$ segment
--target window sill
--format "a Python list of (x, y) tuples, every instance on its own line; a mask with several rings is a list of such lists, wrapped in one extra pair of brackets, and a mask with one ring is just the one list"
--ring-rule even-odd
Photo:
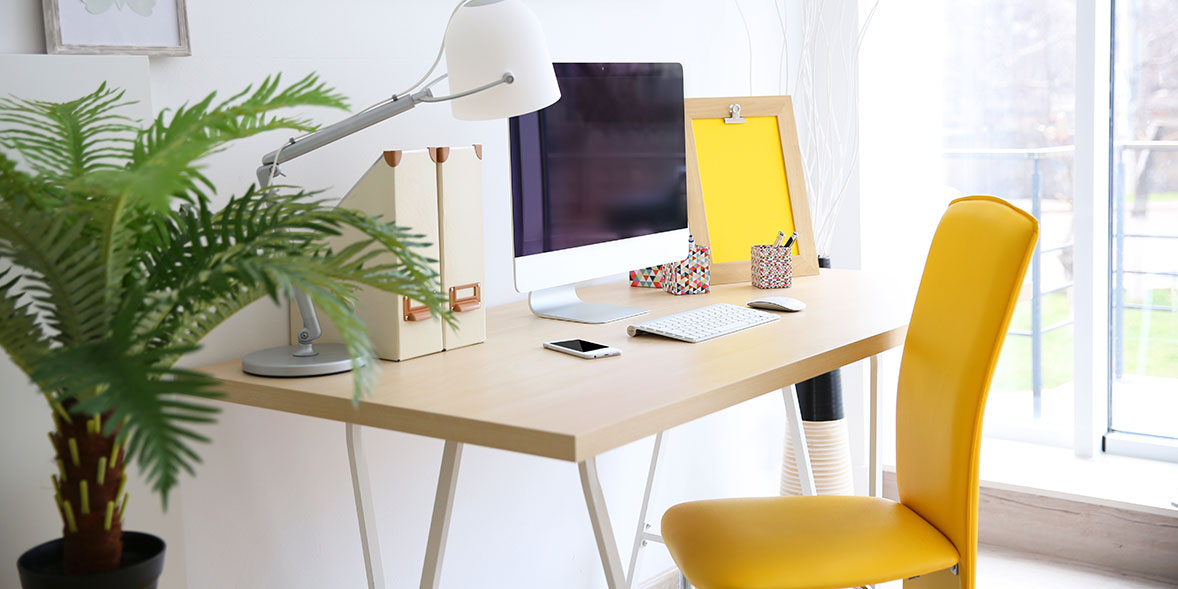
[(983, 437), (980, 479), (983, 486), (1033, 489), (1045, 494), (1110, 506), (1178, 517), (1178, 509), (1170, 502), (1178, 497), (1178, 464), (1102, 453), (1091, 459), (1077, 458), (1071, 449)]
[[(1077, 458), (1071, 449), (1034, 443), (983, 437), (980, 476), (982, 487), (1017, 491), (1178, 518), (1178, 509), (1171, 502), (1178, 499), (1178, 463), (1150, 460), (1102, 453), (1091, 459)], [(894, 456), (885, 458), (885, 470), (895, 473)]]

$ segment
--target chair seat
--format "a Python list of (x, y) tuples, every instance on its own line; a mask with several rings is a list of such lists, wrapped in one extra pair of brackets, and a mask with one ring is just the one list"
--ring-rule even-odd
[(689, 581), (699, 589), (838, 589), (910, 577), (949, 568), (958, 562), (958, 551), (938, 530), (907, 507), (892, 501), (868, 497), (808, 496), (729, 499), (691, 502), (673, 506), (662, 518), (662, 535), (671, 554)]

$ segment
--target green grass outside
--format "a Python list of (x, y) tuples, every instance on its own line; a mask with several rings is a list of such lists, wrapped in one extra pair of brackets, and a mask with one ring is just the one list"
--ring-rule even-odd
[[(1178, 201), (1178, 192), (1160, 192), (1158, 193), (1149, 193), (1148, 202), (1169, 202)], [(1126, 193), (1126, 204), (1130, 205), (1134, 203), (1136, 199), (1136, 193)]]
[[(1124, 309), (1124, 373), (1161, 377), (1178, 378), (1178, 313), (1160, 310)], [(1001, 354), (995, 375), (992, 392), (1031, 390), (1031, 337), (1009, 335)], [(1073, 329), (1070, 325), (1043, 335), (1043, 384), (1046, 389), (1056, 387), (1073, 380)], [(1045, 328), (1056, 324), (1072, 316), (1070, 293), (1065, 291), (1050, 294), (1042, 297), (1043, 324)], [(1017, 305), (1011, 326), (1011, 331), (1031, 331), (1030, 300), (1024, 300)], [(1178, 289), (1150, 289), (1149, 295), (1154, 305), (1178, 307)], [(1129, 304), (1142, 304), (1142, 297), (1128, 297)], [(1139, 353), (1143, 344), (1147, 351), (1142, 359)], [(1141, 335), (1146, 328), (1144, 340)]]
[[(1160, 310), (1126, 309), (1124, 313), (1124, 330), (1123, 334), (1124, 352), (1124, 373), (1129, 374), (1138, 374), (1161, 377), (1178, 378), (1178, 312), (1169, 312)], [(1151, 304), (1178, 308), (1178, 289), (1150, 289)], [(1144, 356), (1140, 354), (1142, 345), (1147, 346)], [(1141, 303), (1140, 297), (1136, 302), (1130, 299), (1129, 303)]]

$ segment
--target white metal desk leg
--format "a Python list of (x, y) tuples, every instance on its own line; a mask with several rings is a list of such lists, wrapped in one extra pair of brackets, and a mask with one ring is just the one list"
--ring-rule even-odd
[[(633, 587), (635, 582), (635, 573), (640, 552), (648, 538), (655, 538), (646, 531), (649, 526), (646, 521), (647, 513), (658, 461), (660, 455), (663, 432), (659, 432), (655, 437), (649, 469), (642, 502), (630, 561), (627, 573), (627, 587)], [(661, 537), (657, 540), (662, 542)]]
[(872, 497), (882, 497), (882, 462), (881, 457), (882, 447), (880, 429), (879, 385), (878, 387), (880, 355), (872, 355), (870, 359), (870, 383), (868, 436), (869, 442), (869, 465), (868, 495)]
[(427, 547), (420, 586), (421, 589), (434, 589), (439, 586), (446, 540), (451, 519), (452, 508), (463, 445), (462, 443), (446, 440), (444, 448)]
[(595, 458), (590, 458), (578, 464), (586, 502), (609, 589), (625, 589), (626, 581), (617, 546), (610, 522), (596, 467)]
[(349, 423), (345, 425), (350, 468), (361, 541), (368, 585), (369, 589), (383, 589), (385, 585), (377, 533), (375, 523), (367, 464), (364, 455), (360, 429), (359, 425)]
[(786, 408), (787, 419), (795, 453), (795, 462), (797, 466), (800, 485), (803, 495), (816, 495), (815, 485), (806, 440), (803, 422), (800, 413), (799, 403), (795, 388), (791, 385), (782, 390)]

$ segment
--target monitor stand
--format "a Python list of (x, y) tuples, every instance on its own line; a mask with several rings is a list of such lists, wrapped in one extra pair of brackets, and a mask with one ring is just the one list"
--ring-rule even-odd
[(584, 302), (577, 296), (575, 285), (571, 284), (534, 291), (529, 294), (529, 307), (535, 315), (546, 318), (593, 324), (606, 323), (647, 313), (648, 309), (636, 307)]

